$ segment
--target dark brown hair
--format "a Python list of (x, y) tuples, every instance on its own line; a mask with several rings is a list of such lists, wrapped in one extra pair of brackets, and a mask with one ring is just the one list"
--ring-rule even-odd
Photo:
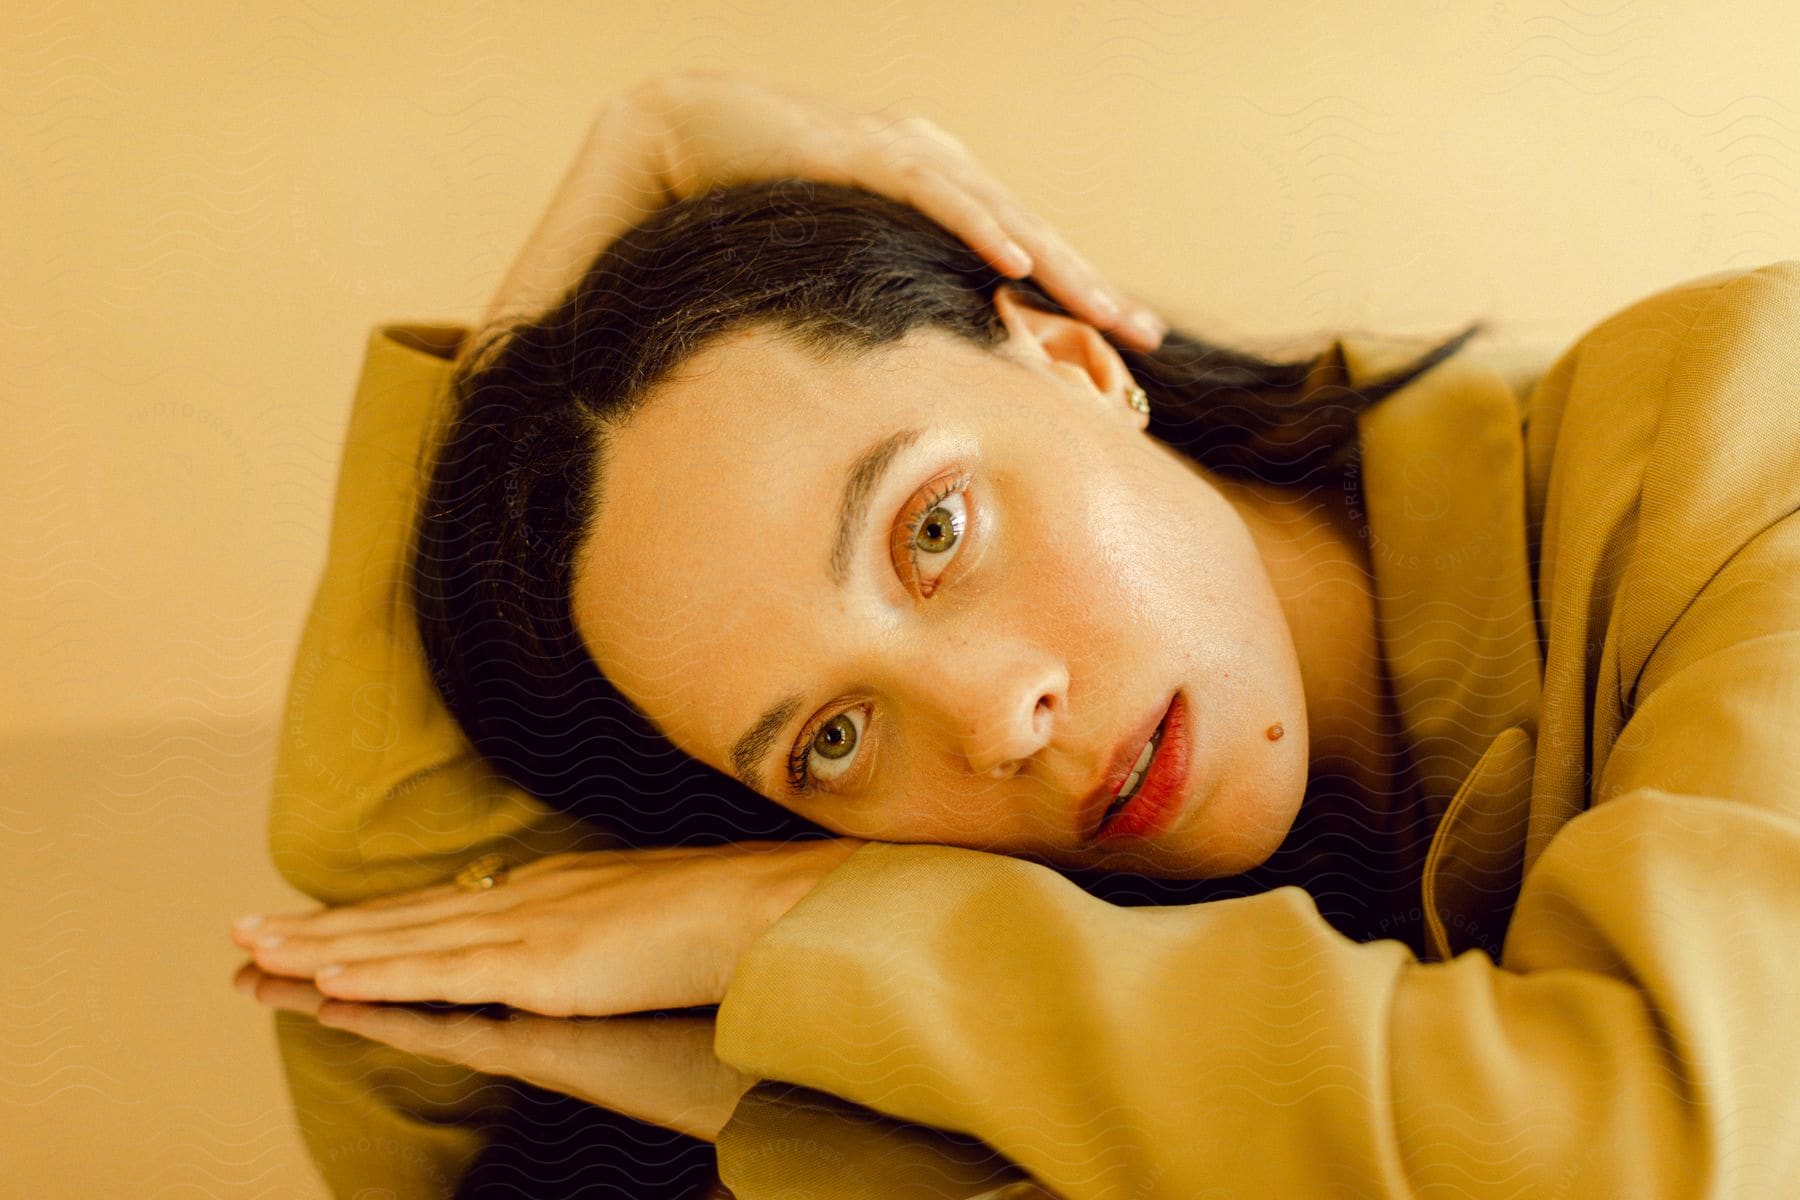
[[(570, 602), (574, 562), (589, 529), (608, 430), (627, 420), (667, 372), (725, 333), (755, 323), (774, 327), (822, 358), (866, 352), (928, 326), (991, 348), (1007, 336), (991, 297), (1006, 282), (1049, 311), (1065, 311), (1033, 284), (1000, 277), (954, 235), (911, 208), (859, 190), (791, 180), (718, 190), (663, 209), (606, 248), (561, 302), (537, 319), (492, 331), (463, 355), (453, 381), (454, 416), (434, 460), (412, 568), (414, 599), (422, 642), (445, 702), (476, 748), (507, 778), (555, 806), (611, 827), (637, 844), (800, 836), (824, 832), (674, 749), (602, 676), (574, 631)], [(1276, 363), (1174, 331), (1154, 353), (1120, 352), (1154, 405), (1150, 432), (1213, 471), (1300, 488), (1334, 481), (1355, 443), (1356, 415), (1456, 352), (1481, 326), (1475, 324), (1389, 378), (1360, 390), (1346, 386), (1335, 353)]]

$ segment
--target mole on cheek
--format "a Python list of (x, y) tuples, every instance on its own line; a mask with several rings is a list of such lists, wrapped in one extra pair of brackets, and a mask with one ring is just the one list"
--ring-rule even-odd
[(1266, 731), (1266, 737), (1271, 741), (1279, 740), (1284, 734), (1283, 724), (1277, 722), (1268, 727)]

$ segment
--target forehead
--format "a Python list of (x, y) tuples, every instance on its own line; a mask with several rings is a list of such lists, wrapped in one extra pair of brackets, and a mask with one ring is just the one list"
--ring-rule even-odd
[(974, 420), (983, 375), (999, 369), (994, 356), (944, 335), (927, 335), (847, 358), (823, 360), (760, 328), (731, 336), (690, 359), (612, 436), (601, 466), (601, 502), (574, 589), (574, 616), (590, 651), (610, 680), (684, 748), (717, 750), (742, 731), (731, 724), (792, 680), (776, 679), (775, 665), (803, 658), (795, 645), (850, 602), (831, 582), (826, 565), (845, 471), (872, 439), (909, 424), (935, 429)]

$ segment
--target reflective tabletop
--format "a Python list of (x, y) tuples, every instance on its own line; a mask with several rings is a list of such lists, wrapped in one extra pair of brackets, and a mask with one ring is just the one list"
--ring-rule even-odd
[(902, 1123), (809, 1089), (744, 1078), (712, 1057), (711, 1009), (563, 1021), (486, 1006), (352, 1004), (326, 1000), (307, 983), (262, 974), (226, 937), (240, 913), (302, 911), (314, 905), (275, 874), (265, 844), (276, 721), (199, 717), (0, 744), (7, 849), (3, 1051), (0, 1092), (10, 1116), (0, 1136), (6, 1195), (53, 1197), (119, 1194), (377, 1198), (488, 1195), (627, 1197), (1046, 1197), (1018, 1168), (971, 1138)]

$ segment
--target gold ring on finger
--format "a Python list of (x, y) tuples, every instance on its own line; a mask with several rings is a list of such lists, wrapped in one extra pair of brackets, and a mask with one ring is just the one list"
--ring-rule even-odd
[(504, 857), (497, 853), (490, 853), (474, 859), (459, 870), (453, 879), (460, 888), (471, 891), (489, 890), (504, 882), (509, 869)]

